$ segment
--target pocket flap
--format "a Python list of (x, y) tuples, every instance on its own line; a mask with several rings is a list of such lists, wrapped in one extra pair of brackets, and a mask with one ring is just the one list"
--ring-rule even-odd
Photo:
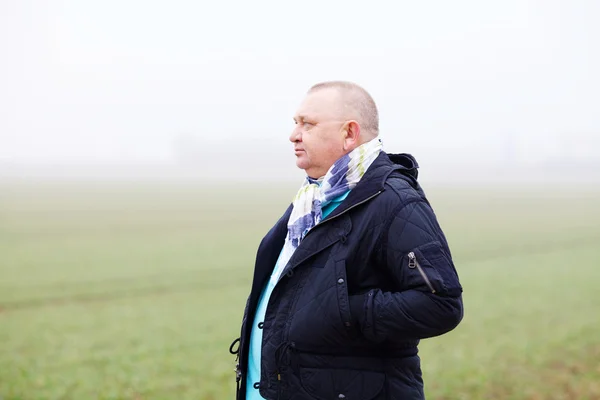
[(385, 379), (384, 373), (379, 372), (359, 370), (337, 369), (300, 368), (300, 377), (302, 386), (306, 392), (316, 399), (323, 400), (339, 399), (354, 400), (372, 400), (382, 391)]
[(414, 252), (421, 265), (430, 271), (435, 271), (434, 275), (434, 279), (439, 281), (438, 283), (440, 291), (448, 295), (454, 296), (458, 295), (462, 292), (462, 288), (460, 284), (456, 270), (449, 256), (445, 251), (440, 242), (435, 241), (416, 248)]

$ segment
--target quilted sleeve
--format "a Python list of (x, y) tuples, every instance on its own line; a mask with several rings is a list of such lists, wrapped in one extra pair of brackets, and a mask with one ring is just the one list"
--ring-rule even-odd
[(375, 289), (351, 299), (357, 322), (366, 338), (376, 342), (427, 338), (441, 335), (453, 329), (459, 324), (463, 316), (462, 289), (445, 237), (431, 208), (426, 202), (419, 200), (403, 206), (395, 212), (383, 234), (383, 252), (384, 266), (394, 278), (394, 291), (384, 291)]

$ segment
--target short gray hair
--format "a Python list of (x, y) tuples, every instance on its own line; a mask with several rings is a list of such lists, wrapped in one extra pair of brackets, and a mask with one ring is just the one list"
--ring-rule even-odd
[(371, 95), (362, 87), (352, 82), (344, 81), (328, 81), (316, 84), (311, 87), (308, 92), (309, 93), (324, 89), (337, 89), (340, 93), (342, 97), (343, 106), (346, 110), (350, 109), (356, 114), (358, 122), (364, 130), (368, 131), (374, 136), (379, 135), (379, 117), (376, 104)]

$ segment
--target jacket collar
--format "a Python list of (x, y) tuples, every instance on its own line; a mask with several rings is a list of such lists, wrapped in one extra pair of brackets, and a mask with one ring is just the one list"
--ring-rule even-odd
[(370, 198), (375, 196), (385, 190), (385, 183), (388, 178), (393, 172), (398, 171), (404, 179), (408, 181), (412, 186), (417, 187), (418, 170), (419, 166), (415, 158), (411, 155), (406, 153), (396, 154), (389, 154), (382, 151), (367, 170), (354, 189), (351, 190), (347, 198), (329, 215), (324, 220), (332, 219), (357, 204), (366, 201)]

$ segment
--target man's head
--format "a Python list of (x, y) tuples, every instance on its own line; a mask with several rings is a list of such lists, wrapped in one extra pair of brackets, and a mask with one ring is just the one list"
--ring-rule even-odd
[(297, 166), (306, 171), (307, 175), (313, 178), (318, 178), (325, 175), (334, 162), (357, 147), (377, 137), (379, 133), (378, 111), (375, 102), (365, 89), (351, 82), (334, 81), (316, 84), (310, 89), (297, 111), (294, 120), (296, 125), (290, 137), (290, 141), (294, 144)]

